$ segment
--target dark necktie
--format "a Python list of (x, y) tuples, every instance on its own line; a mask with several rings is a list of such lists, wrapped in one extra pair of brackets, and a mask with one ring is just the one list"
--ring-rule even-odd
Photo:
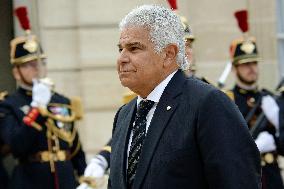
[(147, 122), (146, 117), (148, 113), (153, 106), (155, 102), (148, 100), (142, 100), (139, 104), (137, 110), (134, 121), (133, 133), (132, 140), (129, 153), (128, 160), (127, 178), (128, 188), (131, 188), (132, 185), (135, 177), (137, 166), (144, 141), (144, 140), (146, 136), (146, 126)]

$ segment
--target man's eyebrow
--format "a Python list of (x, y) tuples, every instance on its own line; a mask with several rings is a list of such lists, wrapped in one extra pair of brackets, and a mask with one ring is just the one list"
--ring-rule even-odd
[[(128, 43), (124, 45), (127, 49), (128, 48), (134, 46), (138, 46), (142, 48), (143, 48), (147, 47), (143, 44), (139, 42), (131, 42), (133, 43)], [(122, 48), (122, 45), (120, 44), (116, 45), (120, 48)]]

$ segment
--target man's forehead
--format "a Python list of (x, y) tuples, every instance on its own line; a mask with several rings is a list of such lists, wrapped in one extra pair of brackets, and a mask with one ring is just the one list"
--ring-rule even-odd
[(149, 31), (142, 27), (129, 27), (131, 28), (126, 28), (121, 31), (119, 42), (122, 43), (142, 43), (149, 39)]
[(31, 60), (29, 61), (28, 61), (24, 63), (23, 64), (23, 65), (27, 65), (38, 64), (38, 61), (36, 60)]
[(118, 46), (145, 46), (145, 41), (143, 40), (135, 39), (127, 38), (123, 38), (125, 39), (121, 39), (119, 42)]

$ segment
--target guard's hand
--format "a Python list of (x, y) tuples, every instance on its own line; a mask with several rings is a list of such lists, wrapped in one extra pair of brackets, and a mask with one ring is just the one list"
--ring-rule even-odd
[(278, 132), (279, 129), (279, 107), (275, 100), (272, 96), (268, 95), (263, 97), (262, 98), (261, 107), (266, 117), (275, 127)]
[(80, 184), (76, 189), (94, 189), (90, 187), (89, 188), (88, 184), (84, 183)]
[(260, 153), (264, 153), (274, 151), (276, 150), (276, 147), (275, 142), (273, 136), (266, 131), (264, 131), (260, 133), (257, 137), (255, 141), (256, 144), (260, 152)]
[(51, 90), (51, 86), (48, 86), (48, 85), (38, 81), (39, 80), (33, 79), (32, 97), (32, 101), (31, 106), (34, 107), (40, 107), (45, 108), (49, 102), (51, 98), (52, 95)]
[(79, 189), (93, 189), (100, 188), (105, 185), (106, 178), (104, 177), (99, 178), (89, 177), (88, 177), (83, 176), (79, 178), (79, 182), (82, 183), (76, 188)]
[(92, 159), (85, 170), (84, 175), (85, 177), (89, 177), (100, 178), (104, 176), (104, 172), (105, 173), (108, 166), (108, 164), (106, 160), (103, 156), (99, 155), (97, 155)]

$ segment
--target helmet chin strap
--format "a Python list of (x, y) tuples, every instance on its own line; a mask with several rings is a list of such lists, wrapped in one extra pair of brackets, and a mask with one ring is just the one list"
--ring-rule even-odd
[(25, 78), (20, 69), (19, 66), (16, 66), (17, 69), (21, 79), (21, 82), (23, 82), (23, 84), (27, 86), (32, 87), (33, 83), (32, 82), (28, 82)]

